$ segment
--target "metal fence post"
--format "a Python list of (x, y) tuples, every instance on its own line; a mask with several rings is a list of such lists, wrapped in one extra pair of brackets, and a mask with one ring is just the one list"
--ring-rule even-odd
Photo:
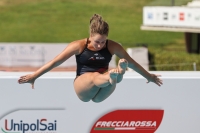
[(172, 6), (175, 6), (175, 0), (172, 0), (171, 3)]
[(193, 66), (194, 71), (196, 71), (196, 63), (194, 61)]

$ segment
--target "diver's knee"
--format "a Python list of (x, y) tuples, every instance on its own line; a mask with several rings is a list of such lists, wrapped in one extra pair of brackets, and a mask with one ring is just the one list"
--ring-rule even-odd
[(84, 102), (89, 102), (91, 100), (89, 99), (79, 99)]
[(81, 98), (79, 97), (80, 100), (84, 102), (88, 102), (92, 99), (86, 98)]
[(119, 78), (117, 78), (117, 83), (119, 83), (123, 80), (123, 76)]
[(91, 100), (96, 103), (99, 103), (103, 101), (102, 99), (94, 98)]
[(117, 83), (120, 83), (121, 81), (122, 80), (118, 81), (117, 79)]

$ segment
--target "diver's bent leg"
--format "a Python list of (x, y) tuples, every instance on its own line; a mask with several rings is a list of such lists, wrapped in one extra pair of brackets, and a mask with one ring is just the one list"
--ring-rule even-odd
[[(92, 80), (93, 84), (97, 86), (98, 87), (105, 87), (109, 85), (111, 83), (109, 81), (110, 77), (108, 73), (104, 74), (97, 74), (93, 76)], [(95, 73), (97, 73), (96, 71)]]
[(110, 79), (109, 80), (110, 84), (109, 85), (105, 87), (101, 87), (99, 91), (92, 99), (93, 102), (100, 102), (104, 100), (110, 96), (115, 89), (117, 83), (118, 69), (113, 69), (109, 71), (108, 74), (110, 75)]
[(100, 73), (86, 73), (84, 74), (83, 74), (77, 77), (74, 82), (74, 89), (79, 99), (84, 102), (88, 102), (89, 101), (99, 92), (100, 88), (94, 85), (93, 80), (92, 82), (93, 77), (97, 75), (98, 74)]
[(83, 102), (87, 102), (89, 101), (96, 96), (99, 91), (101, 87), (105, 87), (110, 85), (111, 84), (116, 84), (117, 80), (118, 71), (117, 69), (113, 69), (111, 70), (105, 74), (101, 74), (97, 72), (91, 73), (87, 73), (83, 74), (76, 78), (76, 80), (74, 82), (74, 88), (76, 93), (80, 100), (85, 101)]
[(114, 84), (116, 81), (117, 83), (118, 69), (113, 69), (108, 72), (104, 74), (97, 74), (95, 77), (94, 75), (93, 82), (96, 86), (101, 88), (104, 87), (109, 86), (107, 85)]
[(116, 87), (116, 83), (112, 85), (111, 84), (103, 88), (100, 88), (99, 92), (96, 94), (94, 98), (92, 98), (92, 101), (96, 103), (102, 102), (103, 101), (111, 95), (114, 91)]

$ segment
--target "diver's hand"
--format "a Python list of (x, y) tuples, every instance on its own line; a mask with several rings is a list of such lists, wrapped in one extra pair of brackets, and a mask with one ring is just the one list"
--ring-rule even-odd
[(150, 78), (148, 79), (146, 80), (148, 80), (147, 83), (152, 82), (153, 82), (159, 86), (161, 86), (163, 83), (163, 81), (159, 78), (158, 77), (162, 76), (160, 75), (151, 74)]
[(18, 79), (18, 83), (21, 84), (26, 83), (30, 83), (32, 87), (33, 90), (34, 88), (34, 83), (36, 79), (33, 75), (34, 74), (27, 74), (29, 75), (22, 76)]

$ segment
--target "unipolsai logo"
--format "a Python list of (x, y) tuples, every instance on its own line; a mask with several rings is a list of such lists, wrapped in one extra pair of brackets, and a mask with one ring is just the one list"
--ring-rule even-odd
[(91, 130), (90, 133), (154, 133), (158, 128), (161, 123), (163, 117), (164, 111), (165, 110), (116, 110), (105, 115), (96, 121)]
[(18, 121), (16, 121), (13, 119), (7, 120), (9, 119), (5, 119), (4, 123), (4, 127), (1, 127), (1, 133), (32, 133), (36, 132), (39, 133), (37, 132), (44, 133), (57, 133), (57, 120), (51, 121), (47, 121), (47, 119), (38, 119), (33, 122), (27, 122), (22, 120)]

